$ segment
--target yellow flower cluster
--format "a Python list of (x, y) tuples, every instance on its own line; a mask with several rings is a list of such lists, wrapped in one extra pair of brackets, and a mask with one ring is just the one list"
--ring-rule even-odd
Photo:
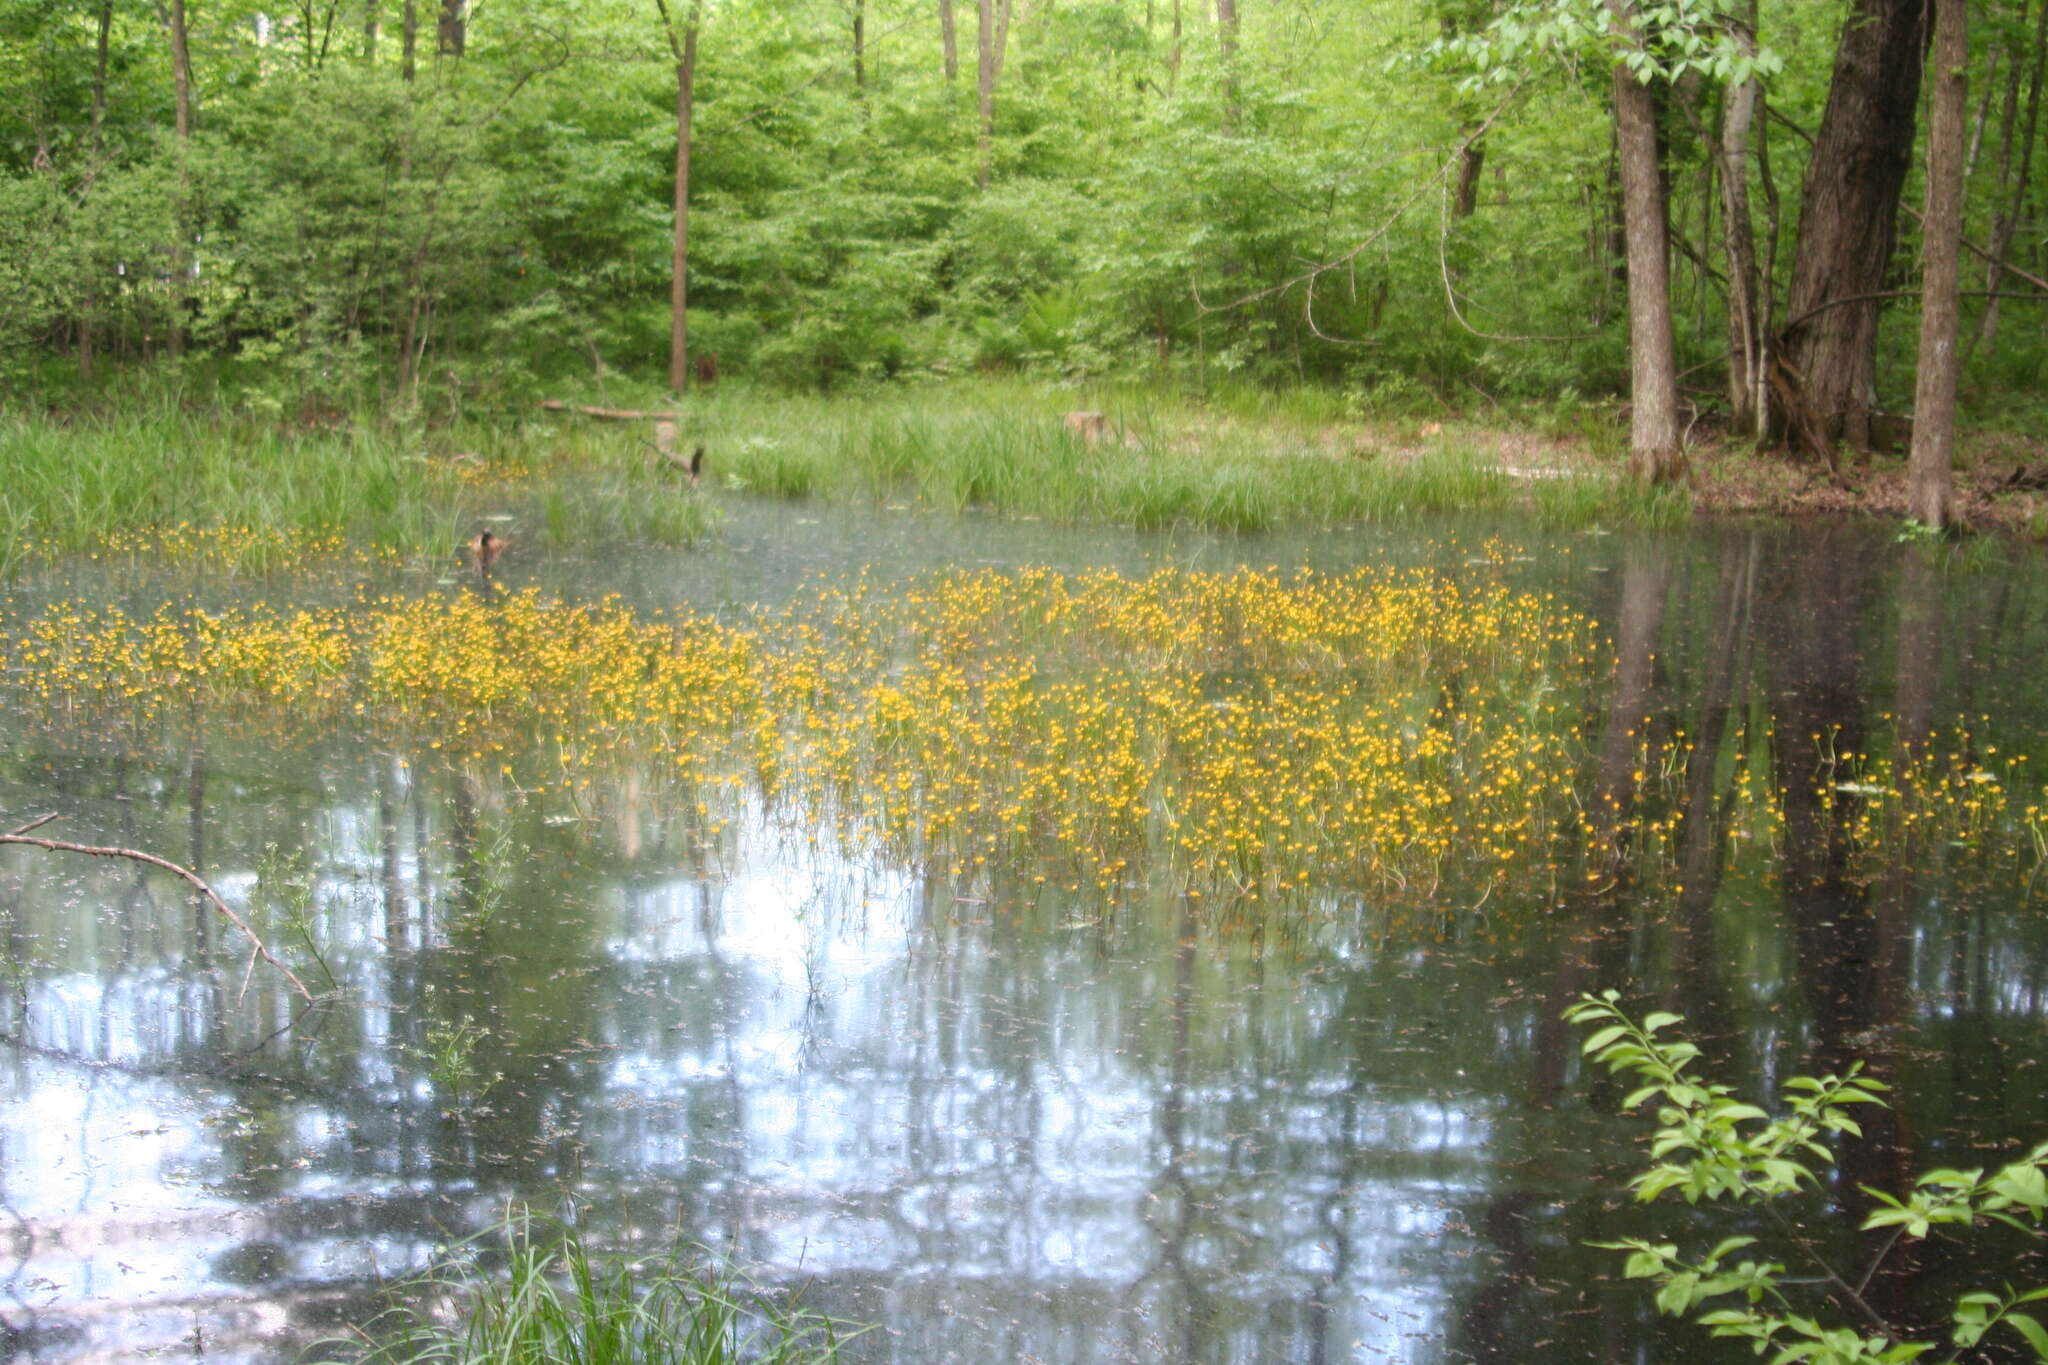
[[(136, 619), (114, 608), (59, 604), (16, 623), (0, 641), (15, 703), (55, 725), (152, 723), (199, 708), (197, 723), (272, 726), (282, 740), (342, 722), (410, 752), (431, 751), (527, 790), (579, 794), (623, 772), (661, 775), (651, 794), (708, 812), (716, 791), (755, 790), (798, 821), (828, 821), (857, 845), (958, 878), (1004, 877), (1119, 895), (1134, 889), (1304, 900), (1340, 887), (1429, 896), (1447, 882), (1471, 897), (1552, 887), (1589, 835), (1580, 793), (1590, 756), (1587, 694), (1611, 664), (1594, 623), (1549, 597), (1482, 575), (1461, 583), (1426, 571), (1082, 573), (990, 570), (941, 574), (884, 588), (863, 578), (815, 587), (789, 606), (735, 623), (635, 612), (616, 600), (564, 605), (535, 594), (368, 598), (343, 609), (165, 607)], [(2041, 857), (2048, 825), (2016, 762), (1928, 758), (1902, 774), (1869, 759), (1822, 772), (1822, 799), (1858, 798), (1846, 828), (1866, 849), (1920, 826), (1969, 839), (2003, 828)], [(1638, 751), (1625, 812), (1639, 854), (1669, 853), (1691, 744), (1683, 735)], [(1738, 755), (1739, 826), (1767, 843), (1784, 824), (1773, 782)]]

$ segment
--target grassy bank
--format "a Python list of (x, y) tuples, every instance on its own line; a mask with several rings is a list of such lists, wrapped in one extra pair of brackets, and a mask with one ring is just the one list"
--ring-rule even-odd
[[(1451, 511), (1530, 508), (1550, 524), (1675, 524), (1688, 514), (1684, 494), (1647, 488), (1597, 471), (1544, 469), (1522, 478), (1492, 450), (1419, 419), (1365, 426), (1348, 415), (1344, 396), (1321, 390), (1248, 391), (1200, 404), (1131, 389), (1089, 394), (985, 382), (835, 398), (716, 391), (683, 404), (685, 441), (703, 441), (713, 452), (716, 477), (727, 486), (775, 496), (914, 502), (949, 510), (975, 507), (1066, 522), (1109, 522), (1151, 529), (1178, 525), (1235, 532), (1409, 518)], [(1076, 410), (1101, 413), (1102, 431), (1093, 437), (1071, 431), (1065, 417)]]
[[(1551, 524), (1669, 524), (1686, 516), (1684, 494), (1649, 490), (1598, 469), (1517, 469), (1479, 441), (1414, 419), (1367, 425), (1347, 418), (1342, 396), (1318, 390), (1236, 393), (1201, 405), (1140, 390), (1088, 394), (983, 380), (838, 397), (774, 395), (728, 387), (679, 401), (684, 443), (709, 446), (713, 487), (772, 497), (915, 503), (952, 511), (971, 507), (1052, 520), (1246, 532), (1527, 506)], [(36, 553), (66, 554), (182, 528), (238, 528), (234, 561), (259, 568), (325, 536), (401, 557), (444, 555), (473, 532), (477, 518), (511, 505), (523, 512), (519, 534), (548, 543), (687, 543), (716, 529), (716, 509), (652, 449), (650, 424), (526, 411), (472, 414), (442, 426), (399, 424), (370, 411), (311, 424), (237, 412), (228, 399), (190, 400), (159, 394), (72, 415), (0, 417), (0, 570)], [(1100, 433), (1076, 434), (1064, 419), (1082, 407), (1104, 414)], [(611, 406), (667, 408), (660, 395), (608, 396)]]

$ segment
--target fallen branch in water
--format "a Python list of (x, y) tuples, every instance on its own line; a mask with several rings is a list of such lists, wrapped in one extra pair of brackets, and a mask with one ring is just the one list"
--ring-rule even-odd
[(0, 845), (27, 845), (47, 850), (120, 858), (143, 863), (170, 872), (191, 884), (246, 936), (252, 945), (251, 970), (258, 956), (281, 972), (304, 999), (310, 1003), (314, 997), (299, 977), (273, 955), (259, 935), (196, 873), (174, 862), (143, 851), (112, 846), (97, 846), (32, 836), (30, 832), (59, 818), (56, 813), (44, 815), (0, 835)]

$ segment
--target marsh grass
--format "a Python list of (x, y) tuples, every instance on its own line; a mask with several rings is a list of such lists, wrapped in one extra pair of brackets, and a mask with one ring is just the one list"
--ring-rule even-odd
[(826, 398), (721, 390), (685, 404), (685, 439), (709, 445), (714, 478), (728, 488), (776, 497), (915, 502), (949, 511), (976, 508), (1065, 522), (1110, 522), (1152, 529), (1180, 526), (1251, 533), (1283, 525), (1407, 520), (1445, 512), (1532, 507), (1547, 521), (1563, 524), (1668, 525), (1686, 515), (1683, 497), (1637, 489), (1626, 480), (1592, 476), (1558, 481), (1558, 487), (1517, 485), (1484, 453), (1452, 438), (1414, 436), (1415, 448), (1376, 456), (1331, 453), (1331, 432), (1343, 409), (1331, 395), (1261, 395), (1246, 391), (1200, 409), (1145, 391), (1112, 391), (1094, 400), (1110, 421), (1108, 438), (1091, 445), (1066, 431), (1064, 413), (1085, 405), (1071, 395), (984, 380), (973, 385)]
[(0, 570), (13, 570), (29, 555), (94, 551), (115, 538), (140, 549), (148, 536), (228, 527), (247, 534), (214, 546), (231, 567), (256, 571), (289, 566), (306, 544), (334, 539), (402, 558), (446, 556), (474, 531), (471, 522), (488, 502), (540, 496), (549, 538), (560, 543), (643, 541), (689, 544), (713, 530), (716, 513), (627, 431), (600, 432), (551, 424), (467, 424), (423, 433), (367, 415), (332, 426), (301, 428), (219, 410), (199, 417), (161, 406), (65, 421), (23, 417), (0, 419)]
[(747, 1284), (709, 1259), (680, 1248), (646, 1260), (593, 1250), (580, 1230), (521, 1212), (458, 1247), (437, 1268), (401, 1289), (400, 1304), (362, 1329), (359, 1341), (325, 1343), (321, 1362), (355, 1361), (383, 1365), (717, 1365), (824, 1365), (836, 1359), (839, 1343), (859, 1331)]

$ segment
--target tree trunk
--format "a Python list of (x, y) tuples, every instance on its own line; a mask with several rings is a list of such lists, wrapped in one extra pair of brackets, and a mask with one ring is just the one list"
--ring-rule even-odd
[(939, 8), (943, 54), (943, 65), (945, 78), (949, 85), (957, 82), (958, 72), (957, 28), (954, 0), (939, 0)]
[(2003, 166), (2001, 170), (2001, 205), (1994, 225), (1986, 287), (1989, 294), (1976, 340), (1988, 349), (1995, 344), (2000, 320), (2000, 301), (1998, 293), (2004, 272), (2003, 265), (2028, 199), (2033, 151), (2037, 132), (2044, 64), (2048, 64), (2048, 0), (2043, 0), (2037, 15), (2029, 65), (2028, 84), (2018, 171), (2008, 188)]
[(1952, 467), (1959, 354), (1959, 280), (1967, 89), (1967, 0), (1935, 0), (1934, 81), (1927, 154), (1927, 204), (1923, 233), (1922, 312), (1908, 488), (1908, 513), (1926, 526), (1941, 530), (1952, 517)]
[(1182, 61), (1183, 39), (1183, 0), (1172, 0), (1170, 32), (1171, 41), (1168, 72), (1168, 89), (1171, 94), (1177, 87), (1177, 80)]
[(103, 150), (103, 129), (105, 110), (111, 21), (113, 10), (113, 0), (101, 0), (98, 14), (89, 138), (93, 156), (96, 162)]
[(1234, 130), (1240, 118), (1240, 98), (1238, 72), (1239, 25), (1235, 0), (1215, 0), (1216, 19), (1219, 50), (1223, 71), (1225, 102), (1223, 125), (1226, 131)]
[(460, 57), (464, 54), (466, 46), (466, 0), (442, 0), (437, 22), (437, 55)]
[[(1748, 191), (1749, 152), (1759, 96), (1759, 83), (1753, 78), (1725, 90), (1719, 155), (1723, 220), (1722, 228), (1728, 280), (1727, 302), (1728, 388), (1732, 429), (1761, 432), (1761, 344), (1763, 332), (1758, 304), (1759, 279)], [(1750, 0), (1746, 13), (1731, 18), (1731, 30), (1745, 54), (1755, 55), (1755, 0)]]
[(866, 91), (865, 52), (865, 0), (853, 0), (852, 25), (852, 58), (854, 82), (857, 94), (864, 98)]
[(175, 129), (179, 158), (177, 202), (174, 208), (174, 238), (170, 255), (171, 285), (171, 315), (167, 335), (167, 349), (173, 360), (182, 356), (185, 344), (184, 314), (187, 303), (187, 269), (188, 207), (185, 183), (187, 173), (186, 158), (194, 122), (194, 101), (184, 0), (170, 0), (167, 8), (160, 6), (159, 12), (168, 32), (173, 65)]
[[(1678, 417), (1676, 367), (1668, 273), (1668, 224), (1657, 150), (1656, 110), (1651, 91), (1624, 65), (1617, 63), (1612, 77), (1622, 192), (1631, 352), (1631, 474), (1656, 483), (1684, 477), (1685, 468)], [(1640, 43), (1628, 0), (1607, 0), (1615, 36), (1628, 48)]]
[(1468, 140), (1461, 149), (1458, 176), (1454, 204), (1454, 216), (1459, 219), (1470, 218), (1476, 210), (1477, 198), (1485, 157), (1484, 144), (1472, 137), (1475, 129), (1467, 128)]
[(993, 156), (994, 93), (999, 79), (1010, 16), (1011, 0), (977, 0), (978, 113), (979, 119), (977, 185), (985, 190), (992, 180)]
[(682, 393), (688, 384), (687, 288), (688, 246), (688, 205), (694, 89), (698, 34), (701, 12), (700, 0), (692, 0), (679, 35), (663, 0), (658, 0), (676, 64), (677, 80), (676, 111), (677, 144), (673, 200), (674, 221), (671, 288), (671, 333), (669, 387), (672, 392)]
[(380, 0), (366, 0), (364, 11), (363, 34), (363, 59), (366, 65), (375, 66), (380, 28)]
[(415, 79), (418, 26), (418, 0), (404, 0), (402, 14), (402, 59), (401, 72), (402, 80), (409, 83)]
[[(1876, 405), (1875, 362), (1879, 301), (1835, 302), (1881, 291), (1894, 245), (1899, 202), (1911, 158), (1922, 64), (1926, 0), (1854, 0), (1839, 40), (1829, 94), (1803, 188), (1800, 226), (1787, 304), (1788, 323), (1778, 342), (1786, 393), (1798, 404), (1783, 419), (1810, 444), (1846, 437), (1858, 450), (1871, 448), (1870, 417)], [(1832, 459), (1832, 448), (1807, 453)]]

